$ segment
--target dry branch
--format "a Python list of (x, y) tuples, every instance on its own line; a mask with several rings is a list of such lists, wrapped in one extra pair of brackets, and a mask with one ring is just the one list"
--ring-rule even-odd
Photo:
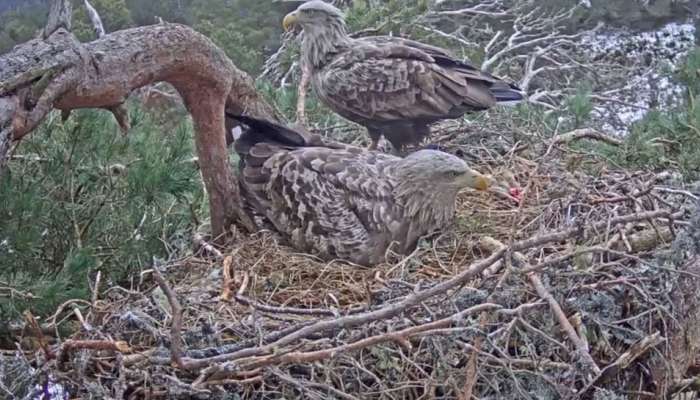
[[(536, 272), (531, 272), (527, 274), (528, 278), (540, 297), (549, 304), (552, 313), (567, 336), (576, 349), (577, 357), (589, 368), (591, 373), (598, 375), (601, 371), (591, 356), (588, 345), (578, 334), (567, 318), (558, 302), (544, 285)], [(489, 244), (493, 251), (499, 251), (507, 248), (504, 244), (492, 238), (483, 238), (482, 243)], [(533, 268), (522, 254), (515, 252), (512, 256), (521, 263), (524, 269)]]
[(154, 263), (152, 271), (154, 278), (165, 295), (170, 305), (172, 314), (170, 339), (171, 343), (171, 348), (170, 346), (172, 361), (173, 365), (179, 368), (184, 368), (184, 363), (182, 357), (183, 352), (182, 348), (183, 342), (181, 334), (182, 328), (182, 308), (173, 290), (164, 278), (158, 268), (157, 263)]
[(10, 135), (16, 141), (35, 129), (53, 107), (66, 111), (79, 108), (102, 108), (112, 111), (123, 130), (128, 128), (128, 119), (123, 111), (123, 103), (133, 90), (157, 82), (164, 81), (174, 85), (194, 120), (196, 149), (206, 188), (209, 194), (212, 229), (215, 238), (223, 233), (231, 222), (239, 222), (248, 229), (253, 230), (255, 225), (239, 208), (237, 185), (229, 166), (225, 143), (224, 124), (224, 109), (235, 114), (245, 113), (252, 115), (276, 119), (278, 114), (255, 91), (252, 80), (235, 66), (208, 38), (183, 25), (165, 24), (130, 29), (112, 33), (90, 43), (81, 44), (66, 30), (59, 28), (45, 40), (36, 39), (17, 47), (11, 52), (0, 56), (0, 127), (0, 148), (7, 149), (8, 143), (2, 140), (2, 135)]
[[(344, 345), (322, 350), (307, 352), (293, 352), (252, 357), (239, 360), (237, 364), (246, 369), (253, 369), (273, 365), (282, 365), (292, 363), (308, 363), (333, 358), (345, 353), (376, 345), (385, 342), (393, 341), (408, 349), (412, 347), (408, 339), (431, 331), (449, 327), (458, 323), (467, 316), (481, 312), (499, 310), (500, 306), (496, 304), (485, 303), (459, 312), (443, 319), (407, 328), (394, 332), (372, 336)], [(219, 370), (227, 370), (226, 366), (221, 366)], [(209, 371), (205, 370), (202, 375), (206, 375)]]
[(311, 72), (310, 72), (309, 68), (302, 63), (301, 70), (301, 77), (298, 88), (297, 102), (296, 109), (296, 123), (302, 126), (307, 126), (307, 121), (305, 109), (306, 101), (306, 97), (310, 81)]
[(127, 343), (123, 341), (93, 340), (67, 340), (61, 345), (59, 353), (59, 360), (65, 360), (69, 353), (76, 350), (86, 349), (93, 350), (103, 350), (124, 353), (130, 352), (131, 350)]
[(668, 323), (667, 330), (664, 334), (667, 339), (667, 344), (664, 350), (664, 357), (657, 356), (653, 362), (651, 368), (654, 379), (657, 383), (656, 394), (658, 398), (663, 398), (667, 394), (677, 388), (674, 384), (683, 380), (688, 369), (695, 364), (697, 358), (700, 353), (700, 295), (697, 290), (700, 283), (700, 255), (693, 256), (680, 268), (684, 274), (680, 275), (673, 284), (673, 290), (671, 294), (673, 317)]
[(51, 3), (47, 23), (42, 32), (42, 37), (46, 39), (59, 29), (71, 30), (72, 14), (72, 3), (68, 0), (53, 0)]
[(87, 9), (87, 13), (92, 24), (96, 35), (99, 38), (103, 37), (106, 33), (100, 16), (96, 9), (90, 4), (88, 0), (84, 0), (84, 5)]
[(223, 280), (222, 291), (220, 296), (221, 300), (226, 301), (230, 301), (231, 297), (234, 290), (233, 286), (235, 282), (233, 278), (233, 256), (226, 256), (223, 261), (222, 268), (223, 276)]
[[(477, 383), (478, 357), (482, 350), (484, 343), (484, 337), (480, 335), (474, 341), (474, 349), (469, 356), (465, 370), (465, 383), (462, 391), (460, 391), (458, 400), (471, 400), (474, 389)], [(499, 280), (490, 296), (485, 300), (488, 302), (494, 302), (504, 283), (510, 275), (510, 271), (506, 270)], [(493, 315), (484, 313), (480, 315), (479, 324), (479, 329), (485, 331), (487, 326), (494, 321)], [(481, 244), (484, 245), (483, 241), (487, 242), (484, 247), (488, 247), (488, 242), (494, 239), (488, 237), (484, 237)], [(485, 276), (489, 269), (484, 271)]]
[(605, 134), (594, 129), (587, 128), (583, 128), (558, 135), (554, 138), (553, 142), (556, 144), (566, 143), (567, 144), (582, 139), (592, 139), (604, 142), (614, 146), (619, 146), (623, 143), (621, 140)]
[(613, 378), (621, 371), (627, 368), (637, 359), (642, 356), (665, 340), (658, 331), (653, 334), (643, 338), (629, 347), (629, 349), (618, 357), (614, 362), (608, 365), (602, 370), (599, 372), (598, 376), (589, 383), (586, 388), (581, 390), (582, 395), (595, 386)]

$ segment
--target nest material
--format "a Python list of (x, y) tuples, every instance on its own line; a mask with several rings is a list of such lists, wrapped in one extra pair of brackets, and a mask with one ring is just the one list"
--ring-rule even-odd
[(475, 144), (455, 139), (455, 128), (441, 130), (444, 149), (462, 154), (506, 187), (520, 184), (525, 194), (519, 204), (504, 191), (488, 193), (465, 192), (459, 197), (456, 226), (423, 241), (409, 257), (388, 253), (386, 263), (370, 269), (337, 262), (326, 263), (281, 246), (271, 232), (237, 236), (221, 251), (198, 238), (198, 253), (156, 265), (129, 289), (116, 287), (96, 289), (90, 306), (65, 307), (49, 322), (75, 320), (80, 328), (69, 338), (51, 339), (38, 328), (24, 331), (39, 338), (18, 352), (7, 352), (0, 370), (5, 387), (27, 395), (33, 386), (12, 387), (13, 376), (34, 376), (32, 383), (52, 381), (79, 398), (276, 398), (403, 399), (436, 398), (527, 399), (661, 397), (693, 388), (700, 324), (698, 239), (690, 228), (700, 230), (700, 217), (691, 218), (697, 196), (681, 187), (671, 173), (634, 172), (608, 169), (609, 163), (588, 154), (570, 150), (560, 138), (532, 148)]

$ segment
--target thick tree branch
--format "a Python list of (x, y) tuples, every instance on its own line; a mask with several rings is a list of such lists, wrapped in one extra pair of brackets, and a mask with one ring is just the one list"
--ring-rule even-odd
[(47, 38), (60, 28), (70, 31), (71, 27), (72, 11), (72, 3), (68, 0), (52, 0), (47, 23), (42, 33), (42, 38), (46, 39)]
[[(255, 229), (253, 223), (239, 208), (237, 184), (229, 166), (224, 134), (224, 109), (233, 113), (277, 119), (277, 112), (256, 93), (251, 77), (235, 67), (225, 54), (206, 37), (183, 25), (164, 24), (119, 31), (92, 42), (81, 45), (67, 30), (59, 29), (46, 40), (35, 39), (0, 57), (0, 98), (4, 98), (5, 110), (16, 104), (11, 122), (10, 133), (15, 140), (34, 130), (53, 107), (66, 111), (79, 108), (103, 108), (112, 111), (123, 130), (128, 129), (128, 120), (120, 107), (134, 89), (163, 80), (173, 85), (181, 96), (194, 121), (196, 148), (210, 203), (212, 230), (215, 237), (221, 235), (231, 222), (239, 222), (249, 230)], [(8, 121), (0, 119), (0, 127), (7, 126)]]

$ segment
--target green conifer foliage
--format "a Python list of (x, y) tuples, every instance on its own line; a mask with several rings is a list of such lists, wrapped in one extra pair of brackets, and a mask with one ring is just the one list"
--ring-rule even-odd
[(270, 54), (279, 45), (279, 36), (282, 31), (281, 22), (284, 14), (283, 9), (279, 4), (256, 0), (193, 0), (192, 8), (193, 16), (193, 27), (213, 40), (236, 64), (240, 68), (253, 75), (258, 75), (264, 61), (264, 55)]
[[(125, 0), (90, 0), (90, 2), (100, 15), (105, 29), (106, 33), (128, 28), (134, 25), (130, 11)], [(93, 26), (87, 14), (86, 8), (83, 5), (83, 1), (76, 0), (73, 9), (73, 31), (81, 41), (88, 41), (96, 39)]]
[(647, 116), (634, 126), (626, 141), (624, 156), (627, 163), (634, 166), (660, 169), (667, 168), (674, 168), (679, 170), (687, 180), (695, 180), (700, 179), (700, 48), (696, 48), (688, 56), (685, 62), (676, 74), (676, 78), (687, 87), (685, 99), (682, 105), (671, 111), (665, 110), (652, 110)]
[(133, 128), (127, 137), (120, 135), (112, 116), (104, 111), (78, 111), (64, 124), (56, 114), (24, 142), (0, 181), (0, 283), (29, 292), (37, 298), (0, 297), (0, 321), (14, 317), (28, 308), (39, 315), (48, 312), (67, 299), (85, 297), (88, 293), (88, 277), (100, 270), (105, 282), (128, 284), (127, 279), (149, 264), (152, 256), (166, 257), (170, 247), (178, 243), (187, 246), (189, 234), (192, 223), (192, 211), (200, 212), (205, 205), (199, 174), (191, 160), (193, 155), (192, 132), (189, 122), (183, 120), (176, 129), (165, 131), (158, 128), (147, 114), (132, 109)]

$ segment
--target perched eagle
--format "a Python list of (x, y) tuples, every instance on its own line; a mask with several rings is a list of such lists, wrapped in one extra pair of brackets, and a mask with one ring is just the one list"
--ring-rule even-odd
[(514, 103), (523, 100), (523, 94), (517, 87), (478, 69), (450, 55), (446, 50), (411, 40), (388, 36), (379, 36), (354, 39), (347, 34), (343, 14), (336, 7), (319, 0), (304, 3), (284, 17), (283, 24), (286, 31), (299, 24), (303, 29), (302, 60), (310, 69), (312, 86), (318, 97), (334, 111), (346, 118), (366, 127), (372, 142), (369, 149), (375, 149), (382, 134), (392, 145), (397, 153), (405, 144), (417, 144), (430, 133), (429, 125), (439, 120), (459, 118), (467, 112), (485, 110), (499, 103)]
[(362, 265), (372, 265), (382, 261), (392, 241), (398, 244), (393, 250), (405, 254), (415, 249), (419, 238), (451, 223), (454, 217), (456, 195), (462, 188), (487, 189), (488, 180), (454, 155), (434, 150), (420, 150), (404, 158), (339, 143), (326, 143), (318, 136), (296, 131), (268, 121), (240, 116), (230, 116), (243, 125), (242, 133), (233, 146), (240, 157), (239, 172), (242, 198), (251, 217), (281, 234), (288, 244), (301, 251), (317, 255), (324, 259), (341, 259)]

